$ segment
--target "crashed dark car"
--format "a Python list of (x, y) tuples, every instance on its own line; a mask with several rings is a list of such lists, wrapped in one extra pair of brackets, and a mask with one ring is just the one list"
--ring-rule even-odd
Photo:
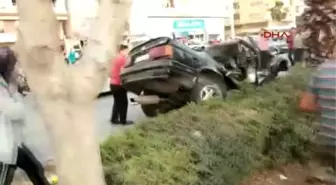
[(168, 37), (160, 37), (150, 40), (134, 48), (130, 51), (128, 61), (121, 73), (121, 78), (122, 84), (127, 90), (139, 95), (131, 100), (141, 105), (143, 111), (146, 115), (151, 117), (155, 116), (159, 113), (165, 113), (173, 109), (179, 108), (190, 102), (199, 102), (214, 97), (220, 97), (225, 98), (229, 89), (238, 89), (241, 81), (245, 80), (248, 76), (248, 68), (257, 66), (258, 61), (258, 50), (252, 45), (242, 39), (228, 42), (222, 45), (218, 45), (207, 48), (205, 51), (196, 51)]
[(288, 71), (290, 63), (288, 58), (288, 54), (276, 46), (270, 46), (268, 53), (268, 68), (262, 71), (259, 66), (261, 66), (260, 54), (260, 50), (256, 41), (256, 40), (251, 37), (245, 37), (243, 38), (239, 38), (204, 48), (201, 50), (198, 48), (193, 50), (206, 52), (208, 54), (214, 59), (225, 66), (235, 78), (240, 81), (247, 79), (251, 82), (255, 82), (258, 86), (268, 81), (273, 79), (277, 76), (280, 71)]

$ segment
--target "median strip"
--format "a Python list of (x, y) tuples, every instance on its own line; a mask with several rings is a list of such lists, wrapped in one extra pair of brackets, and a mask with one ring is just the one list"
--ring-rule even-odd
[(314, 120), (314, 116), (302, 113), (297, 108), (297, 102), (300, 92), (306, 88), (310, 74), (310, 69), (295, 67), (288, 76), (277, 80), (257, 89), (251, 85), (247, 85), (241, 90), (233, 93), (227, 100), (223, 101), (218, 99), (205, 102), (200, 105), (191, 104), (179, 110), (147, 120), (123, 133), (111, 137), (102, 143), (101, 150), (107, 184), (112, 185), (126, 184), (131, 185), (143, 185), (147, 184), (164, 185), (232, 185), (240, 183), (252, 173), (258, 170), (300, 160), (305, 160), (309, 154), (311, 140), (313, 136), (313, 130), (311, 126)]

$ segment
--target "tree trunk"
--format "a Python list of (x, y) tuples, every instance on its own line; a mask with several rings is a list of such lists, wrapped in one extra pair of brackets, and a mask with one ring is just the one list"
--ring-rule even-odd
[(63, 185), (104, 185), (104, 181), (99, 149), (99, 144), (95, 133), (94, 114), (95, 102), (97, 95), (100, 91), (107, 76), (108, 63), (116, 50), (116, 46), (121, 39), (124, 23), (128, 19), (131, 0), (118, 1), (102, 0), (98, 13), (97, 22), (93, 25), (92, 34), (89, 38), (87, 47), (85, 48), (84, 55), (76, 66), (70, 66), (66, 65), (60, 48), (61, 44), (59, 34), (59, 29), (57, 20), (52, 8), (52, 4), (50, 0), (17, 0), (20, 19), (18, 31), (18, 40), (16, 44), (16, 49), (19, 55), (19, 60), (22, 64), (24, 69), (27, 74), (28, 83), (39, 104), (40, 112), (45, 121), (46, 125), (51, 141), (56, 153), (56, 167), (59, 178), (59, 183)]
[(335, 30), (336, 26), (336, 14), (335, 16), (336, 8), (336, 2), (333, 0), (306, 0), (305, 3), (307, 7), (302, 15), (303, 21), (302, 29), (310, 35), (305, 41), (305, 44), (313, 54), (319, 57), (335, 58), (336, 52), (335, 54), (336, 40), (335, 38), (336, 34)]

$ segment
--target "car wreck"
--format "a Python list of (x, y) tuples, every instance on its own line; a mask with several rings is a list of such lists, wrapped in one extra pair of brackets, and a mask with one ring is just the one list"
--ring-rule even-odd
[(239, 89), (241, 82), (247, 80), (252, 73), (255, 74), (253, 82), (258, 85), (275, 78), (280, 70), (286, 70), (287, 62), (285, 58), (280, 57), (275, 53), (270, 52), (269, 68), (265, 74), (261, 74), (259, 70), (259, 49), (252, 39), (237, 39), (208, 47), (201, 51), (192, 49), (168, 37), (160, 37), (150, 40), (134, 48), (130, 51), (128, 61), (121, 74), (122, 85), (129, 91), (139, 95), (130, 101), (140, 104), (143, 111), (147, 116), (151, 117), (155, 116), (159, 113), (165, 113), (171, 110), (179, 108), (185, 105), (189, 102), (193, 102), (197, 103), (215, 97), (226, 98), (228, 91), (232, 89)]

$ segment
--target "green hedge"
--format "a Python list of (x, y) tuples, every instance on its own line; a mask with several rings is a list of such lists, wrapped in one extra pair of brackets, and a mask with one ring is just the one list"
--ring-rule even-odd
[(232, 94), (225, 102), (221, 100), (215, 100), (199, 105), (192, 104), (181, 109), (153, 119), (149, 119), (122, 134), (110, 138), (103, 143), (101, 149), (106, 178), (108, 185), (237, 185), (253, 171), (281, 164), (304, 159), (308, 156), (313, 133), (311, 125), (314, 120), (314, 116), (299, 112), (297, 108), (297, 101), (300, 93), (306, 86), (310, 73), (309, 69), (295, 68), (289, 76), (275, 81), (257, 89), (249, 85), (245, 88)]

